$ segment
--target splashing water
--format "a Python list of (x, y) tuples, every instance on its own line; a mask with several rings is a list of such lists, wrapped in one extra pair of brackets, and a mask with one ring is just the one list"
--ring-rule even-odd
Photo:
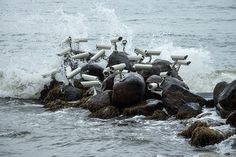
[[(116, 15), (116, 10), (105, 7), (104, 4), (97, 3), (88, 8), (89, 12), (71, 11), (65, 11), (65, 9), (62, 5), (54, 11), (47, 14), (40, 14), (38, 10), (35, 15), (27, 16), (25, 18), (25, 23), (18, 18), (19, 15), (12, 16), (13, 20), (21, 26), (21, 27), (14, 31), (6, 28), (6, 32), (9, 32), (12, 37), (12, 42), (10, 46), (6, 44), (10, 39), (6, 38), (2, 41), (1, 52), (2, 50), (0, 66), (0, 97), (34, 98), (36, 98), (39, 92), (43, 87), (44, 84), (48, 83), (51, 79), (43, 79), (41, 75), (56, 68), (56, 69), (60, 68), (60, 59), (55, 55), (60, 49), (59, 44), (62, 39), (68, 36), (72, 36), (72, 38), (83, 37), (91, 37), (91, 41), (80, 45), (81, 48), (90, 51), (95, 51), (95, 43), (110, 44), (110, 39), (117, 36), (121, 36), (128, 41), (126, 49), (127, 53), (133, 53), (133, 49), (137, 46), (132, 41), (138, 41), (138, 45), (145, 48), (162, 51), (160, 58), (171, 61), (170, 55), (189, 55), (188, 59), (192, 62), (189, 66), (182, 66), (180, 70), (180, 74), (183, 78), (185, 82), (189, 85), (191, 90), (195, 92), (211, 92), (217, 82), (224, 80), (229, 82), (236, 78), (236, 70), (218, 70), (214, 68), (214, 60), (212, 59), (211, 52), (205, 48), (201, 48), (182, 47), (167, 39), (163, 35), (153, 34), (153, 36), (144, 37), (139, 40), (135, 39), (140, 36), (138, 31), (129, 26)], [(29, 25), (31, 25), (37, 29), (30, 29)], [(102, 66), (105, 66), (106, 62), (101, 62)], [(117, 45), (120, 50), (122, 45)], [(146, 47), (143, 43), (149, 43)], [(108, 56), (110, 52), (106, 52)]]

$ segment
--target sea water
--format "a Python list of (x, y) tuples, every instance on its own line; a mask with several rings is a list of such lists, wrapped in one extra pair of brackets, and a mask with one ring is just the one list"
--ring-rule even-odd
[[(118, 1), (106, 0), (102, 1), (94, 0), (53, 0), (49, 1), (39, 0), (0, 0), (0, 126), (0, 156), (143, 156), (178, 155), (193, 156), (204, 152), (217, 153), (221, 155), (228, 154), (235, 155), (235, 135), (227, 140), (215, 145), (202, 148), (191, 147), (187, 140), (175, 135), (185, 128), (186, 121), (177, 121), (173, 119), (165, 121), (158, 121), (144, 120), (142, 116), (125, 119), (119, 118), (107, 120), (92, 119), (88, 117), (89, 111), (78, 109), (66, 109), (55, 112), (45, 112), (41, 103), (36, 100), (44, 85), (49, 82), (51, 78), (43, 78), (42, 75), (54, 69), (59, 69), (62, 61), (55, 54), (62, 50), (59, 42), (69, 35), (73, 38), (86, 37), (90, 38), (89, 42), (80, 44), (80, 48), (96, 53), (95, 44), (110, 44), (110, 39), (116, 36), (121, 36), (128, 41), (126, 49), (127, 53), (132, 54), (135, 47), (150, 50), (159, 50), (163, 53), (157, 58), (171, 60), (170, 55), (189, 55), (188, 59), (192, 62), (189, 66), (181, 66), (180, 74), (193, 92), (211, 92), (216, 84), (221, 81), (230, 82), (236, 78), (236, 1), (232, 0), (223, 1), (219, 0), (212, 1), (208, 0), (153, 0), (143, 1), (139, 0), (131, 1), (122, 0)], [(220, 119), (213, 110), (203, 110), (212, 114), (208, 118), (224, 123), (225, 120)], [(227, 125), (222, 125), (226, 130), (231, 128)]]

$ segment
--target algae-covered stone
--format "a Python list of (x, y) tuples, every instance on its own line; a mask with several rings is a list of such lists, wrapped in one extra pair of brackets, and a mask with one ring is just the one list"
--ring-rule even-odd
[(151, 116), (154, 112), (155, 110), (159, 109), (163, 109), (163, 106), (162, 101), (154, 99), (151, 99), (144, 101), (138, 104), (137, 105), (137, 106), (130, 107), (126, 108), (123, 110), (123, 114), (127, 116), (133, 116), (138, 115)]
[(113, 118), (119, 116), (119, 109), (115, 108), (117, 107), (111, 106), (107, 106), (102, 108), (101, 108), (98, 110), (90, 114), (89, 117), (95, 118), (108, 119)]
[(191, 138), (192, 134), (192, 133), (194, 130), (195, 129), (198, 127), (208, 127), (208, 124), (205, 122), (198, 121), (194, 122), (187, 130), (185, 130), (178, 134), (178, 135), (183, 136), (187, 138)]
[(48, 108), (45, 110), (50, 111), (55, 111), (69, 106), (69, 104), (65, 101), (58, 99), (56, 99), (56, 100), (48, 102), (48, 103), (44, 105), (44, 108)]
[(164, 111), (160, 110), (155, 110), (153, 114), (152, 115), (152, 116), (147, 117), (147, 119), (158, 120), (164, 120), (168, 119), (168, 116)]
[(44, 99), (43, 101), (44, 103), (48, 103), (57, 99), (63, 99), (63, 96), (61, 90), (61, 85), (58, 84), (56, 85), (51, 89), (48, 91), (47, 95)]
[(111, 104), (111, 99), (110, 99), (112, 92), (111, 90), (107, 90), (103, 92), (91, 97), (88, 101), (85, 101), (87, 102), (81, 105), (82, 108), (90, 110), (91, 112), (95, 112), (100, 109), (104, 107), (112, 105)]
[(217, 131), (214, 130), (207, 127), (197, 127), (192, 133), (191, 139), (190, 144), (191, 142), (191, 145), (204, 147), (204, 146), (216, 144), (221, 142), (224, 138), (222, 134)]

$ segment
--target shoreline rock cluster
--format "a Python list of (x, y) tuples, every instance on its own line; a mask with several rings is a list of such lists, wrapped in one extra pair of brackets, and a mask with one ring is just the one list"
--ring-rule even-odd
[[(222, 82), (217, 84), (213, 92), (214, 100), (207, 100), (200, 96), (191, 92), (183, 80), (178, 74), (178, 70), (172, 67), (171, 63), (165, 60), (157, 59), (150, 63), (150, 68), (137, 69), (133, 66), (126, 53), (115, 50), (108, 58), (107, 67), (125, 63), (124, 69), (129, 72), (114, 73), (104, 77), (104, 72), (105, 68), (103, 68), (97, 64), (90, 62), (81, 68), (80, 75), (84, 74), (89, 75), (96, 76), (103, 86), (99, 87), (86, 87), (82, 84), (83, 78), (73, 79), (73, 83), (66, 85), (62, 82), (58, 82), (53, 78), (50, 84), (46, 86), (41, 92), (41, 96), (40, 98), (45, 105), (46, 110), (53, 111), (68, 107), (78, 107), (87, 109), (92, 113), (88, 116), (95, 118), (108, 119), (117, 117), (122, 115), (126, 117), (140, 115), (144, 115), (147, 119), (160, 120), (166, 120), (171, 116), (177, 119), (188, 119), (194, 117), (202, 113), (202, 107), (215, 107), (218, 114), (223, 118), (227, 118), (226, 123), (231, 125), (232, 127), (236, 127), (236, 80), (230, 83)], [(178, 135), (191, 138), (191, 144), (197, 146), (204, 146), (218, 143), (225, 138), (218, 132), (213, 130), (206, 124), (199, 122), (190, 127), (190, 131), (184, 131)], [(158, 86), (155, 90), (149, 90), (149, 85), (153, 83)], [(162, 72), (166, 72), (166, 76), (162, 78)]]

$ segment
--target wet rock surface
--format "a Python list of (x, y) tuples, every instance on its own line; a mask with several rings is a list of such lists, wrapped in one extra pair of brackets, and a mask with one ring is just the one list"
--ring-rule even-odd
[(152, 115), (147, 117), (147, 119), (156, 120), (164, 120), (168, 119), (168, 115), (163, 111), (158, 109), (157, 110), (156, 109)]
[(204, 147), (208, 145), (211, 145), (219, 143), (224, 139), (223, 135), (217, 131), (214, 130), (207, 127), (197, 127), (192, 133), (191, 139), (190, 144), (191, 142), (191, 145)]
[(134, 71), (133, 67), (131, 65), (126, 53), (124, 52), (113, 51), (113, 53), (109, 56), (108, 63), (107, 67), (118, 64), (123, 63), (127, 64), (126, 65), (126, 68), (124, 68), (130, 71)]
[(217, 105), (219, 101), (218, 98), (220, 94), (224, 89), (227, 85), (227, 82), (224, 81), (222, 82), (217, 83), (213, 91), (213, 96), (214, 104)]
[(190, 103), (199, 103), (200, 106), (204, 106), (207, 102), (205, 99), (199, 96), (192, 93), (188, 90), (177, 85), (170, 85), (163, 89), (162, 98), (162, 100), (164, 104), (165, 109), (167, 110), (168, 114), (173, 115), (177, 114), (178, 110), (183, 104)]
[(103, 71), (104, 69), (98, 65), (96, 64), (87, 64), (81, 68), (81, 74), (86, 74), (96, 76), (100, 79), (99, 80), (103, 81), (104, 79)]
[(127, 116), (133, 116), (138, 115), (151, 116), (154, 112), (154, 111), (158, 109), (161, 110), (163, 109), (163, 105), (161, 101), (153, 99), (150, 99), (140, 103), (133, 107), (126, 108), (123, 110), (123, 114)]
[(176, 117), (178, 119), (184, 119), (194, 117), (201, 113), (202, 111), (202, 107), (197, 103), (185, 103), (187, 104), (183, 104), (178, 110), (178, 114), (177, 112)]
[(219, 94), (218, 99), (219, 104), (226, 110), (227, 110), (231, 111), (236, 110), (236, 80), (234, 80), (234, 81), (230, 83), (225, 86), (223, 91)]
[(107, 90), (103, 92), (93, 96), (89, 98), (89, 100), (85, 103), (81, 105), (82, 108), (87, 109), (92, 112), (95, 112), (100, 109), (111, 105), (111, 96), (112, 92), (111, 90)]
[(96, 111), (91, 113), (89, 116), (90, 117), (95, 118), (108, 119), (118, 117), (120, 114), (119, 110), (115, 107), (113, 106), (108, 106), (101, 108), (97, 110)]
[(189, 128), (185, 130), (178, 134), (178, 135), (182, 136), (186, 138), (191, 138), (193, 131), (198, 127), (208, 127), (208, 124), (205, 122), (197, 121), (195, 122), (191, 125), (188, 127)]
[(236, 110), (234, 111), (227, 117), (226, 124), (230, 124), (230, 126), (235, 127), (236, 127)]
[(139, 74), (135, 73), (127, 73), (129, 74), (124, 74), (124, 77), (122, 78), (118, 75), (115, 77), (114, 82), (112, 96), (112, 104), (119, 108), (123, 108), (132, 106), (142, 101), (145, 93), (145, 87), (146, 87), (145, 83), (143, 79)]
[(102, 90), (112, 90), (113, 89), (114, 79), (116, 75), (114, 74), (113, 74), (109, 76), (103, 81), (102, 86)]

